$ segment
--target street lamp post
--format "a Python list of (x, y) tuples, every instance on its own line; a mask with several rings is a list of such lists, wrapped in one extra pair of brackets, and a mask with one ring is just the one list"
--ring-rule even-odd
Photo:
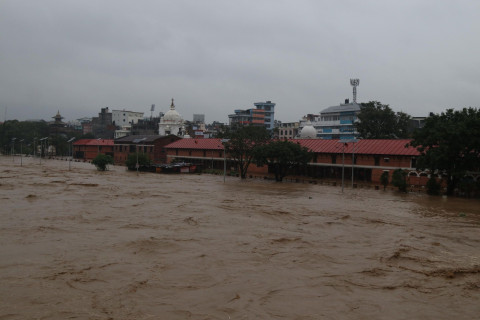
[(231, 139), (222, 139), (221, 141), (223, 146), (224, 160), (224, 176), (223, 178), (225, 184), (226, 174), (226, 151), (225, 144)]
[(23, 166), (22, 154), (23, 150), (23, 143), (24, 139), (21, 139), (20, 142), (21, 149), (20, 152), (21, 150), (20, 154), (21, 166)]
[(67, 143), (70, 143), (70, 153), (69, 166), (69, 170), (71, 170), (71, 163), (73, 156), (73, 151), (72, 144), (75, 139), (75, 137), (72, 138), (67, 141)]
[(40, 147), (39, 162), (41, 164), (42, 155), (42, 151), (44, 151), (44, 142), (47, 138), (48, 140), (48, 137), (44, 137), (44, 138), (39, 139), (40, 143)]
[(355, 143), (359, 142), (358, 141), (357, 139), (353, 139), (349, 141), (353, 143), (352, 158), (352, 190), (354, 186), (354, 173), (355, 157)]
[(15, 154), (14, 149), (14, 143), (16, 139), (15, 137), (13, 138), (12, 139), (12, 148), (11, 152), (12, 156), (12, 162), (14, 162), (14, 158)]
[(353, 189), (354, 173), (354, 161), (355, 143), (359, 141), (356, 139), (340, 139), (338, 142), (342, 143), (343, 146), (342, 151), (342, 194), (344, 190), (344, 178), (345, 158), (345, 147), (348, 146), (348, 143), (353, 143), (352, 162), (352, 187)]
[(138, 143), (140, 143), (142, 141), (146, 140), (146, 138), (142, 138), (140, 139), (134, 139), (133, 142), (136, 143), (136, 165), (137, 177), (139, 173), (139, 168), (138, 151)]

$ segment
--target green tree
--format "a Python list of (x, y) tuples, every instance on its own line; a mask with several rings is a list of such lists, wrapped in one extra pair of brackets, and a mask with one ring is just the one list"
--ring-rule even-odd
[(307, 148), (293, 142), (285, 140), (286, 141), (277, 140), (264, 145), (257, 149), (256, 160), (259, 164), (268, 164), (274, 171), (276, 181), (281, 182), (288, 172), (288, 170), (296, 166), (305, 165), (310, 161), (313, 155)]
[(92, 165), (93, 163), (97, 168), (100, 171), (106, 171), (109, 164), (113, 164), (114, 163), (113, 158), (109, 155), (102, 154), (98, 154), (92, 161)]
[(397, 169), (393, 172), (392, 177), (392, 185), (393, 185), (399, 189), (399, 191), (403, 192), (407, 192), (407, 182), (406, 180), (407, 174), (404, 170), (400, 169)]
[(132, 153), (130, 154), (129, 154), (125, 163), (129, 171), (130, 170), (136, 170), (137, 158), (138, 156), (138, 161), (139, 167), (141, 167), (150, 166), (151, 162), (148, 156), (144, 153)]
[(251, 163), (254, 159), (257, 153), (257, 149), (259, 148), (270, 140), (270, 134), (265, 127), (249, 126), (244, 126), (235, 129), (237, 130), (227, 130), (220, 136), (223, 138), (229, 139), (229, 141), (225, 143), (225, 151), (235, 162), (240, 174), (241, 179), (245, 179), (248, 168)]
[(408, 130), (411, 117), (407, 114), (402, 112), (395, 112), (387, 105), (382, 104), (377, 101), (369, 101), (371, 102), (361, 104), (361, 109), (357, 117), (359, 121), (354, 124), (361, 138), (368, 139), (393, 139), (408, 138)]
[(0, 127), (0, 146), (3, 150), (4, 153), (10, 153), (12, 145), (11, 142), (13, 138), (17, 138), (14, 146), (16, 154), (20, 152), (20, 145), (19, 141), (23, 139), (23, 153), (33, 153), (34, 138), (38, 144), (38, 139), (44, 137), (48, 136), (48, 124), (44, 121), (29, 121), (7, 120)]
[(447, 194), (452, 195), (458, 183), (465, 175), (469, 171), (475, 171), (480, 169), (480, 110), (473, 108), (464, 108), (461, 110), (448, 109), (440, 114), (431, 113), (426, 120), (423, 128), (414, 132), (410, 145), (416, 147), (421, 154), (417, 161), (417, 168), (424, 169), (429, 169), (432, 173), (438, 171), (447, 177)]
[(384, 171), (381, 176), (380, 179), (381, 184), (384, 186), (384, 190), (385, 190), (389, 182), (389, 173), (388, 171)]

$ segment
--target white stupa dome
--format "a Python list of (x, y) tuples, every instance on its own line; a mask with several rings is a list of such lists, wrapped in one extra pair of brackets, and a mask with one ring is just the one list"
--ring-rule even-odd
[(163, 117), (163, 121), (177, 123), (183, 123), (183, 119), (179, 113), (175, 110), (175, 106), (172, 98), (172, 102), (170, 108), (170, 109), (168, 112), (167, 111)]
[(302, 130), (301, 129), (300, 137), (303, 138), (307, 139), (308, 138), (312, 139), (317, 137), (317, 132), (315, 128), (310, 124), (306, 124), (308, 125), (304, 126)]

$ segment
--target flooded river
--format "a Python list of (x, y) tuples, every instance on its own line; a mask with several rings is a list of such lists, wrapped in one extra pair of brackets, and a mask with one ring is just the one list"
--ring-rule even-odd
[(362, 189), (348, 189), (342, 194), (340, 187), (229, 178), (223, 184), (223, 177), (207, 175), (167, 175), (127, 172), (124, 167), (112, 167), (106, 172), (98, 172), (92, 164), (72, 162), (72, 171), (66, 161), (24, 158), (22, 168), (19, 158), (0, 157), (0, 319), (478, 319), (480, 315), (480, 201)]

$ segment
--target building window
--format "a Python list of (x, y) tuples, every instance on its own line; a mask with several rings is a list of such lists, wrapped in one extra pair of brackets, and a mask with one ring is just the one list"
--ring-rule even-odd
[(379, 166), (380, 164), (380, 157), (378, 156), (374, 156), (374, 164), (375, 166)]
[(413, 157), (411, 159), (411, 168), (416, 168), (416, 159), (417, 158)]
[(336, 157), (338, 156), (335, 155), (333, 155), (331, 156), (332, 164), (336, 164)]

